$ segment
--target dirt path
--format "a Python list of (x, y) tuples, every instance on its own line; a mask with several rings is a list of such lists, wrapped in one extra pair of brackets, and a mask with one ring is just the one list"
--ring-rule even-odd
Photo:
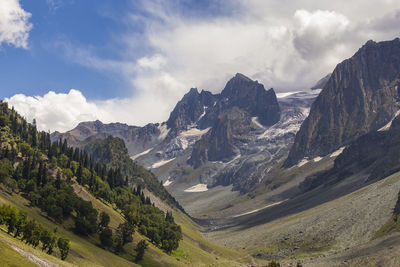
[(52, 263), (46, 260), (40, 258), (32, 254), (25, 251), (10, 244), (9, 244), (11, 247), (22, 255), (30, 260), (36, 264), (43, 267), (60, 267), (59, 265)]

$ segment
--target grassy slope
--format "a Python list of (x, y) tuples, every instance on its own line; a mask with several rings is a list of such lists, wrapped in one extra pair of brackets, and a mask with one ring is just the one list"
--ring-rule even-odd
[(90, 242), (84, 238), (76, 235), (67, 229), (68, 225), (61, 226), (56, 224), (51, 220), (47, 218), (45, 214), (35, 207), (30, 207), (28, 201), (19, 195), (15, 194), (10, 195), (0, 190), (0, 202), (10, 205), (27, 212), (29, 218), (35, 219), (38, 222), (49, 229), (53, 229), (57, 227), (58, 231), (58, 235), (67, 237), (70, 241), (71, 249), (66, 261), (73, 264), (81, 266), (103, 266), (101, 265), (109, 266), (113, 265), (124, 266), (133, 266), (134, 264), (125, 260), (124, 259), (104, 250)]
[[(0, 231), (0, 238), (2, 241), (0, 241), (0, 265), (3, 266), (24, 266), (29, 267), (34, 266), (38, 266), (19, 253), (7, 244), (4, 241), (6, 240), (8, 244), (13, 238), (9, 236), (2, 231)], [(22, 242), (20, 246), (23, 246)]]
[[(143, 266), (220, 266), (224, 265), (235, 266), (239, 266), (245, 262), (252, 262), (252, 258), (246, 254), (223, 248), (212, 243), (203, 238), (198, 230), (198, 226), (189, 218), (179, 211), (174, 210), (174, 216), (177, 223), (181, 225), (184, 238), (180, 243), (180, 247), (169, 256), (151, 244), (145, 254), (144, 258), (139, 264)], [(91, 238), (90, 242), (86, 239), (80, 237), (67, 230), (73, 224), (57, 225), (46, 217), (44, 213), (37, 208), (30, 207), (28, 201), (16, 193), (11, 195), (0, 190), (0, 202), (6, 204), (16, 207), (27, 212), (29, 217), (34, 219), (50, 229), (58, 228), (59, 235), (63, 235), (71, 240), (71, 250), (66, 262), (81, 266), (93, 265), (116, 266), (135, 266), (131, 261), (135, 255), (132, 252), (137, 242), (144, 238), (135, 232), (134, 241), (126, 246), (125, 249), (128, 253), (124, 254), (119, 257), (96, 246), (94, 238)], [(110, 227), (115, 228), (124, 220), (122, 216), (107, 203), (104, 203), (95, 198), (83, 188), (78, 185), (74, 185), (75, 189), (81, 197), (92, 202), (94, 207), (98, 210), (107, 212), (110, 216)], [(13, 239), (25, 249), (29, 249), (39, 253), (40, 257), (45, 257), (49, 255), (41, 253), (40, 249), (34, 249), (17, 240)], [(59, 259), (50, 255), (52, 262)], [(22, 256), (16, 256), (22, 260)]]

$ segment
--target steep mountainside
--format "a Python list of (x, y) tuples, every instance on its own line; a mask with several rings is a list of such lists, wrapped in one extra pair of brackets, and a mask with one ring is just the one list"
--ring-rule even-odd
[(329, 80), (332, 74), (333, 73), (330, 73), (328, 74), (319, 80), (317, 82), (314, 86), (311, 87), (311, 90), (316, 90), (324, 88), (327, 83)]
[(242, 74), (238, 73), (233, 78), (229, 80), (225, 87), (219, 95), (216, 95), (218, 101), (214, 102), (213, 106), (201, 118), (198, 124), (201, 129), (213, 126), (218, 119), (219, 115), (235, 107), (237, 107), (245, 111), (252, 117), (257, 117), (260, 123), (266, 126), (272, 125), (278, 122), (280, 118), (280, 109), (273, 89), (265, 90), (264, 86), (256, 81), (253, 81)]
[(202, 90), (200, 94), (196, 88), (192, 88), (177, 104), (166, 123), (168, 128), (173, 130), (169, 132), (169, 137), (175, 137), (181, 131), (186, 130), (189, 125), (195, 124), (205, 115), (207, 110), (214, 105), (218, 98), (218, 97), (207, 91)]
[[(248, 153), (239, 149), (249, 142), (268, 139), (268, 137), (256, 138), (270, 127), (279, 122), (282, 112), (273, 89), (265, 90), (263, 85), (241, 74), (236, 74), (226, 85), (220, 94), (214, 94), (203, 90), (199, 93), (194, 87), (179, 101), (166, 122), (161, 124), (150, 124), (143, 127), (130, 126), (118, 123), (104, 124), (98, 121), (80, 123), (75, 129), (63, 134), (55, 132), (51, 136), (52, 140), (65, 139), (73, 146), (86, 147), (98, 139), (104, 139), (109, 135), (121, 138), (125, 143), (129, 153), (133, 159), (150, 168), (155, 169), (175, 159), (184, 165), (188, 163), (196, 168), (213, 161), (228, 161)], [(216, 183), (216, 178), (208, 179), (211, 186)], [(251, 153), (259, 150), (254, 147)], [(167, 173), (175, 171), (174, 167)], [(268, 157), (272, 154), (268, 153)]]
[(400, 171), (400, 160), (398, 156), (400, 149), (400, 117), (398, 116), (390, 124), (390, 128), (378, 131), (374, 131), (362, 136), (348, 145), (340, 155), (336, 159), (333, 168), (327, 171), (314, 176), (308, 177), (301, 185), (302, 189), (309, 190), (315, 188), (321, 185), (333, 184), (345, 179), (355, 174), (361, 173), (365, 178), (363, 182), (365, 184), (381, 179)]
[(124, 176), (129, 177), (131, 185), (135, 187), (139, 185), (143, 188), (147, 188), (151, 192), (159, 198), (171, 206), (179, 209), (184, 212), (183, 208), (179, 204), (165, 189), (160, 183), (155, 175), (143, 167), (132, 161), (129, 156), (123, 140), (117, 137), (108, 136), (106, 139), (98, 139), (86, 145), (84, 148), (91, 156), (94, 160), (102, 164), (104, 164), (109, 168), (118, 168)]
[(129, 126), (127, 124), (117, 123), (104, 124), (98, 120), (96, 121), (82, 122), (74, 129), (64, 133), (55, 132), (51, 134), (51, 141), (57, 141), (60, 139), (66, 139), (71, 146), (83, 147), (84, 145), (92, 140), (99, 139), (103, 139), (110, 135), (121, 138), (124, 140), (126, 146), (131, 154), (136, 154), (144, 151), (153, 145), (158, 143), (164, 139), (166, 135), (166, 124), (147, 124), (145, 127)]
[(317, 99), (313, 104), (309, 115), (302, 125), (296, 136), (295, 142), (285, 163), (286, 168), (292, 166), (305, 157), (312, 158), (319, 156), (324, 156), (353, 141), (362, 135), (378, 129), (390, 121), (394, 116), (399, 107), (400, 63), (400, 38), (390, 41), (377, 43), (369, 40), (353, 57), (342, 62), (336, 67), (329, 80)]
[(234, 106), (232, 109), (227, 111), (220, 115), (209, 132), (207, 133), (194, 145), (192, 155), (188, 162), (196, 168), (208, 161), (228, 161), (234, 157), (239, 152), (233, 143), (245, 135), (249, 133), (252, 121), (250, 115), (246, 112)]

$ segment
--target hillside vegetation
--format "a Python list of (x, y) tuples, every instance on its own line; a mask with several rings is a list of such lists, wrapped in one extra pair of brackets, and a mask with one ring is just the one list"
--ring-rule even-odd
[[(132, 188), (130, 173), (111, 163), (103, 164), (91, 157), (87, 151), (72, 148), (65, 142), (50, 142), (49, 134), (37, 131), (34, 123), (30, 124), (13, 110), (9, 109), (6, 103), (0, 102), (0, 203), (13, 210), (15, 215), (27, 214), (27, 222), (34, 222), (41, 231), (36, 231), (37, 240), (30, 245), (19, 241), (24, 235), (18, 236), (14, 230), (7, 234), (9, 228), (4, 226), (0, 232), (0, 246), (2, 246), (0, 265), (9, 265), (9, 257), (15, 258), (15, 263), (38, 259), (68, 267), (68, 262), (80, 266), (110, 265), (123, 266), (135, 265), (135, 261), (144, 266), (168, 266), (216, 264), (241, 265), (238, 260), (245, 262), (252, 261), (251, 257), (220, 248), (203, 239), (197, 231), (197, 226), (185, 215), (174, 207), (174, 201), (169, 203), (166, 213), (155, 207), (140, 185)], [(46, 246), (45, 240), (46, 234), (50, 232), (50, 241), (55, 240), (54, 232), (65, 239), (70, 248), (65, 264), (59, 260), (61, 254), (57, 249), (47, 256), (48, 246), (42, 253), (40, 249)], [(137, 178), (150, 174), (138, 165), (132, 165), (136, 170)], [(144, 185), (149, 191), (158, 197), (157, 192)], [(175, 216), (179, 224), (175, 223)], [(161, 194), (161, 199), (166, 197)]]

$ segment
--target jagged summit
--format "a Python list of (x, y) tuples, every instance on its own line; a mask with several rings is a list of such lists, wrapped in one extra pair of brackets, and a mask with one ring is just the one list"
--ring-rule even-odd
[(350, 58), (337, 65), (324, 89), (312, 106), (309, 116), (304, 122), (296, 136), (295, 142), (285, 163), (285, 167), (290, 167), (305, 157), (312, 158), (319, 156), (324, 156), (353, 141), (364, 134), (379, 129), (390, 121), (399, 108), (400, 64), (400, 39), (397, 38), (391, 41), (379, 42), (369, 41)]

